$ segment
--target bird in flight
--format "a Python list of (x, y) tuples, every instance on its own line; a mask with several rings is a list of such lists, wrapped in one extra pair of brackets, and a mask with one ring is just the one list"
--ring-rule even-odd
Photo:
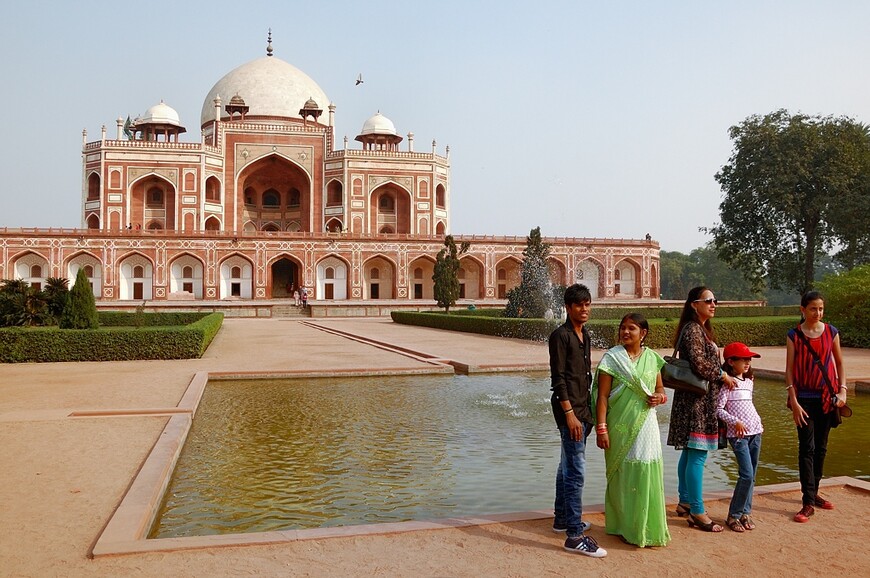
[(355, 85), (359, 85), (363, 83), (364, 82), (362, 76), (362, 74), (360, 73), (357, 78), (355, 84)]

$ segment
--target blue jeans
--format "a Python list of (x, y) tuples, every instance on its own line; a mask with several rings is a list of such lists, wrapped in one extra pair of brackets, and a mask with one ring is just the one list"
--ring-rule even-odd
[(733, 449), (738, 465), (738, 479), (736, 483), (729, 509), (729, 517), (739, 518), (743, 515), (750, 515), (752, 508), (753, 493), (761, 445), (761, 433), (740, 438), (728, 438)]
[(564, 525), (567, 529), (567, 537), (576, 537), (582, 535), (581, 525), (582, 509), (582, 492), (584, 484), (586, 437), (590, 430), (589, 424), (583, 423), (583, 438), (579, 441), (572, 441), (568, 427), (560, 427), (561, 445), (561, 457), (556, 476), (556, 482), (554, 512), (554, 526), (558, 527)]
[(680, 503), (689, 504), (691, 513), (697, 515), (705, 514), (702, 485), (704, 468), (708, 453), (707, 451), (687, 447), (682, 450), (678, 465), (678, 491)]

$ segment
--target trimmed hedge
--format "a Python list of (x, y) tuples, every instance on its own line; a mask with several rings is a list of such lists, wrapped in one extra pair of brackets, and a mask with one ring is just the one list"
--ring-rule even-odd
[[(767, 317), (734, 317), (718, 318), (713, 320), (713, 328), (717, 343), (722, 346), (735, 341), (740, 341), (752, 346), (785, 346), (788, 330), (794, 328), (800, 320), (799, 316), (769, 316)], [(656, 349), (672, 349), (678, 320), (649, 319), (650, 330), (644, 344)], [(617, 344), (617, 335), (619, 320), (599, 320), (593, 319), (586, 323), (587, 328), (593, 335), (595, 345), (599, 347), (610, 347)]]
[(148, 327), (182, 325), (188, 325), (200, 320), (210, 314), (206, 312), (155, 312), (141, 313), (126, 311), (98, 311), (98, 318), (101, 327)]
[[(391, 313), (393, 322), (449, 330), (539, 341), (546, 340), (553, 329), (563, 322), (556, 320), (532, 319), (518, 319), (435, 312), (417, 312), (395, 311)], [(799, 317), (786, 316), (770, 317), (730, 318), (714, 320), (714, 330), (718, 343), (722, 345), (735, 341), (741, 341), (752, 346), (784, 346), (787, 332), (798, 323)], [(666, 349), (673, 346), (673, 337), (678, 320), (651, 319), (646, 345), (658, 349)], [(586, 325), (593, 337), (593, 343), (596, 347), (605, 348), (615, 345), (620, 316), (618, 319), (592, 319)]]
[(35, 328), (0, 328), (0, 362), (8, 363), (25, 362), (110, 361), (156, 359), (184, 359), (201, 357), (222, 325), (223, 313), (201, 315), (199, 320), (186, 325), (165, 327), (121, 328), (90, 330), (59, 329), (55, 327)]
[(561, 320), (527, 319), (509, 318), (462, 314), (435, 312), (422, 312), (392, 311), (391, 316), (394, 322), (400, 323), (442, 329), (498, 336), (534, 340), (543, 340), (547, 338), (554, 328), (561, 324)]
[[(592, 320), (619, 320), (626, 314), (632, 312), (640, 313), (649, 320), (658, 319), (669, 319), (678, 320), (683, 306), (644, 307), (638, 307), (627, 304), (623, 306), (596, 306), (593, 301), (592, 314)], [(716, 311), (716, 319), (736, 317), (764, 317), (787, 316), (800, 316), (799, 306), (730, 306), (720, 305)], [(503, 315), (504, 309), (496, 308), (481, 309), (472, 310), (464, 309), (457, 309), (450, 314), (485, 317), (499, 317)]]

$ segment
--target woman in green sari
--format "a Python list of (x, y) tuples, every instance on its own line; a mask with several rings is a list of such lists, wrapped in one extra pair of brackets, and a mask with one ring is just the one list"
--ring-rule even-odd
[(641, 345), (650, 328), (646, 320), (641, 314), (633, 313), (625, 316), (620, 323), (619, 336), (621, 344), (607, 351), (598, 366), (593, 392), (596, 399), (597, 426), (597, 446), (605, 450), (607, 485), (605, 499), (606, 533), (619, 536), (628, 543), (640, 546), (664, 546), (670, 541), (665, 508), (662, 448), (655, 407), (667, 401), (660, 375), (664, 360), (658, 353)]

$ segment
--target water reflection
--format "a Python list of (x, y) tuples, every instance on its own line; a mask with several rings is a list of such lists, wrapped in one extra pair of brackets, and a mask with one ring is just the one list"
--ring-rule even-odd
[[(411, 376), (271, 381), (213, 382), (209, 383), (151, 537), (183, 536), (387, 522), (552, 508), (553, 479), (559, 451), (558, 436), (549, 408), (549, 379), (544, 373), (473, 376)], [(758, 484), (796, 481), (796, 437), (781, 384), (758, 382), (755, 401), (765, 425)], [(825, 474), (870, 478), (866, 432), (870, 423), (868, 396), (850, 401), (856, 414), (831, 435)], [(704, 487), (709, 490), (731, 488), (737, 473), (731, 449), (711, 453)], [(584, 492), (584, 503), (602, 503), (604, 495), (604, 458), (591, 436), (587, 457), (587, 482)], [(677, 452), (665, 447), (665, 484), (668, 495), (675, 495)], [(666, 439), (669, 404), (659, 411), (662, 440)]]

